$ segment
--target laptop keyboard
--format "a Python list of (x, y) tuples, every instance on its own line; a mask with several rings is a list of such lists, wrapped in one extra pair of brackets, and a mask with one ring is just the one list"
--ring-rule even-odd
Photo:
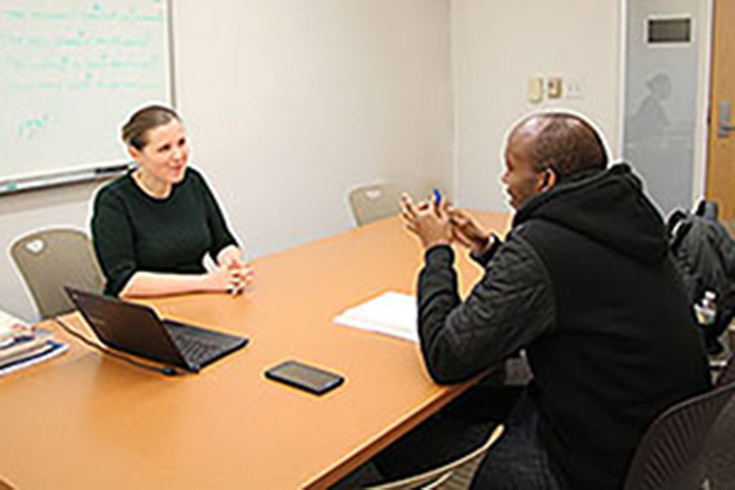
[(182, 354), (190, 364), (199, 365), (204, 363), (222, 352), (222, 346), (214, 343), (208, 343), (179, 332), (176, 332), (173, 337)]
[(223, 356), (248, 344), (248, 338), (217, 332), (170, 320), (164, 320), (162, 323), (175, 343), (177, 348), (190, 367), (202, 367)]

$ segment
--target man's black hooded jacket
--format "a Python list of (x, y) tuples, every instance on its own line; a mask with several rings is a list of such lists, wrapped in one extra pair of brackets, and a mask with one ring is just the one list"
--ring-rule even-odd
[(516, 214), (508, 240), (481, 259), (487, 272), (463, 303), (458, 296), (451, 247), (437, 246), (426, 252), (426, 265), (419, 277), (419, 327), (422, 351), (429, 372), (438, 383), (461, 382), (498, 363), (521, 348), (526, 348), (534, 378), (529, 389), (540, 411), (540, 438), (550, 454), (553, 467), (572, 488), (620, 489), (639, 438), (653, 419), (667, 407), (710, 386), (701, 340), (679, 276), (669, 256), (666, 233), (662, 220), (642, 191), (640, 181), (622, 163), (607, 170), (577, 175), (530, 199)]

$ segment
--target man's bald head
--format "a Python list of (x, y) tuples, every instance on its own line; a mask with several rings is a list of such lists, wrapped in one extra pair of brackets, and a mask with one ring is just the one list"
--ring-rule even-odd
[(587, 169), (603, 169), (607, 166), (608, 158), (601, 137), (589, 123), (577, 116), (565, 113), (544, 113), (528, 117), (515, 126), (510, 135), (508, 145), (516, 145), (523, 148), (528, 154), (539, 172), (550, 168), (561, 178)]

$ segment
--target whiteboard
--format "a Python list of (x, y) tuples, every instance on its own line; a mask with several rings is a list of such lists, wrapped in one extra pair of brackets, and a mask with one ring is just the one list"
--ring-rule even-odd
[(0, 0), (0, 192), (76, 180), (87, 175), (100, 175), (119, 169), (128, 162), (120, 140), (120, 127), (134, 110), (150, 102), (172, 104), (170, 37), (170, 10), (166, 0)]

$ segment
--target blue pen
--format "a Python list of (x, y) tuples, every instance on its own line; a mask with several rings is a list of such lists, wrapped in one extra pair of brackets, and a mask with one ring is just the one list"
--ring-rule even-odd
[(434, 198), (436, 205), (442, 204), (441, 203), (441, 201), (442, 199), (440, 191), (436, 188), (434, 188), (433, 191)]

